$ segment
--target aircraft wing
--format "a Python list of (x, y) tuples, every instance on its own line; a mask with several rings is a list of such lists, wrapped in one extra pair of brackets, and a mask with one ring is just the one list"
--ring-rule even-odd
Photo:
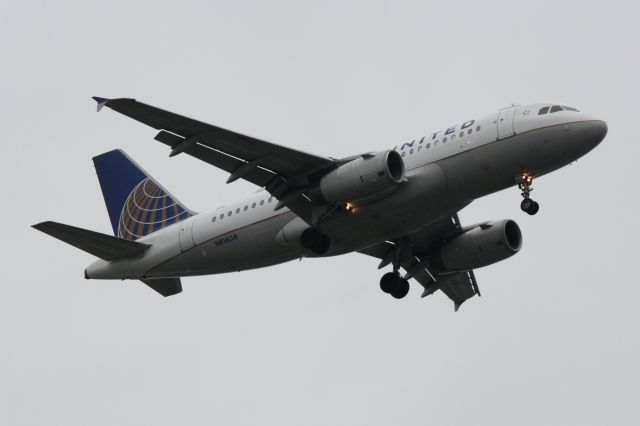
[(394, 257), (399, 255), (396, 251), (400, 250), (399, 259), (399, 264), (406, 272), (406, 279), (413, 278), (424, 287), (423, 298), (439, 290), (446, 294), (454, 303), (456, 312), (463, 302), (480, 293), (473, 270), (443, 274), (432, 274), (426, 261), (429, 251), (443, 241), (464, 232), (457, 214), (443, 220), (439, 221), (420, 231), (404, 236), (399, 242), (395, 243), (385, 241), (358, 252), (381, 259), (379, 269), (389, 264)]
[(305, 220), (311, 219), (311, 202), (302, 193), (309, 184), (309, 179), (316, 173), (332, 169), (337, 164), (335, 160), (310, 154), (237, 133), (130, 99), (126, 98), (110, 99), (94, 97), (98, 104), (98, 111), (105, 106), (158, 130), (155, 139), (171, 147), (171, 157), (183, 152), (231, 173), (227, 184), (241, 178), (265, 188), (280, 201), (279, 207), (286, 206)]

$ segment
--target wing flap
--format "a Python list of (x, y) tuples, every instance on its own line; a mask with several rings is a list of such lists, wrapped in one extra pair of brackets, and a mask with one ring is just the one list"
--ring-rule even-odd
[[(192, 156), (215, 166), (230, 173), (231, 177), (241, 169), (247, 166), (249, 163), (233, 157), (199, 143), (195, 143), (184, 149), (184, 152)], [(258, 165), (258, 166), (245, 169), (240, 177), (260, 187), (266, 187), (272, 194), (278, 185), (282, 184), (285, 181), (278, 175), (269, 170), (265, 169)], [(284, 204), (297, 215), (309, 223), (312, 219), (312, 205), (303, 195), (299, 194), (288, 198)], [(157, 140), (170, 146), (176, 146), (175, 143), (180, 144), (183, 139), (167, 132), (160, 132), (156, 137)], [(176, 138), (180, 139), (176, 142)]]
[(104, 234), (72, 226), (51, 221), (47, 221), (32, 226), (32, 227), (53, 237), (102, 259), (108, 261), (116, 260), (139, 255), (146, 251), (150, 245), (127, 240)]
[(463, 271), (439, 277), (435, 283), (438, 289), (442, 290), (454, 303), (455, 310), (457, 311), (462, 303), (480, 293), (476, 291), (475, 278), (473, 275), (473, 271)]

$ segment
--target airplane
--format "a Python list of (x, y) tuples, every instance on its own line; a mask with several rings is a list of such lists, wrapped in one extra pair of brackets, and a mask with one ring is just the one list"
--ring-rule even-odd
[(607, 134), (607, 122), (558, 103), (512, 105), (485, 116), (450, 126), (388, 149), (338, 159), (306, 153), (220, 128), (127, 98), (110, 99), (95, 97), (98, 112), (106, 107), (158, 130), (154, 139), (172, 148), (169, 155), (187, 154), (228, 172), (227, 184), (243, 178), (261, 188), (249, 196), (204, 213), (196, 213), (185, 206), (120, 149), (97, 155), (93, 160), (113, 230), (113, 236), (50, 221), (35, 224), (35, 228), (99, 258), (84, 270), (85, 279), (139, 280), (165, 297), (182, 292), (181, 277), (226, 273), (264, 267), (306, 257), (327, 257), (356, 252), (380, 259), (379, 268), (392, 267), (380, 280), (380, 289), (397, 300), (407, 296), (412, 278), (424, 287), (422, 298), (440, 290), (453, 301), (456, 312), (462, 303), (480, 293), (473, 270), (510, 258), (522, 248), (522, 232), (515, 221), (507, 219), (462, 226), (457, 213), (475, 199), (511, 187), (517, 187), (522, 197), (521, 209), (529, 215), (536, 215), (540, 205), (531, 198), (533, 180), (575, 161), (598, 145)]

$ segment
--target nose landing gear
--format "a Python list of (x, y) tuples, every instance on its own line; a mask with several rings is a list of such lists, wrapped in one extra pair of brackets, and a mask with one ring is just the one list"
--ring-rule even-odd
[(524, 199), (523, 200), (520, 206), (522, 210), (530, 215), (535, 215), (539, 210), (539, 204), (535, 201), (530, 198), (530, 194), (533, 189), (532, 187), (533, 177), (525, 173), (517, 178), (518, 188), (522, 191), (521, 194)]

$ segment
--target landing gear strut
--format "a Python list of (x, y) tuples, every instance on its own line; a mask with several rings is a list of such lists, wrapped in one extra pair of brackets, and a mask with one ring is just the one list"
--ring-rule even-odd
[(393, 272), (390, 272), (383, 275), (380, 281), (380, 287), (382, 291), (397, 299), (402, 299), (408, 294), (410, 287), (408, 280), (402, 277), (399, 272), (401, 259), (410, 251), (409, 239), (403, 237), (399, 239), (395, 247), (386, 254), (379, 268), (385, 266), (389, 263), (393, 263)]
[(402, 299), (408, 294), (410, 286), (408, 281), (402, 278), (396, 270), (395, 272), (390, 272), (383, 275), (380, 281), (380, 287), (382, 291), (389, 294), (393, 297), (397, 299)]
[(521, 209), (530, 215), (535, 215), (539, 210), (539, 204), (530, 198), (530, 194), (533, 189), (532, 187), (533, 177), (527, 174), (523, 173), (517, 180), (518, 184), (518, 188), (522, 191), (521, 194), (524, 199), (521, 203)]

